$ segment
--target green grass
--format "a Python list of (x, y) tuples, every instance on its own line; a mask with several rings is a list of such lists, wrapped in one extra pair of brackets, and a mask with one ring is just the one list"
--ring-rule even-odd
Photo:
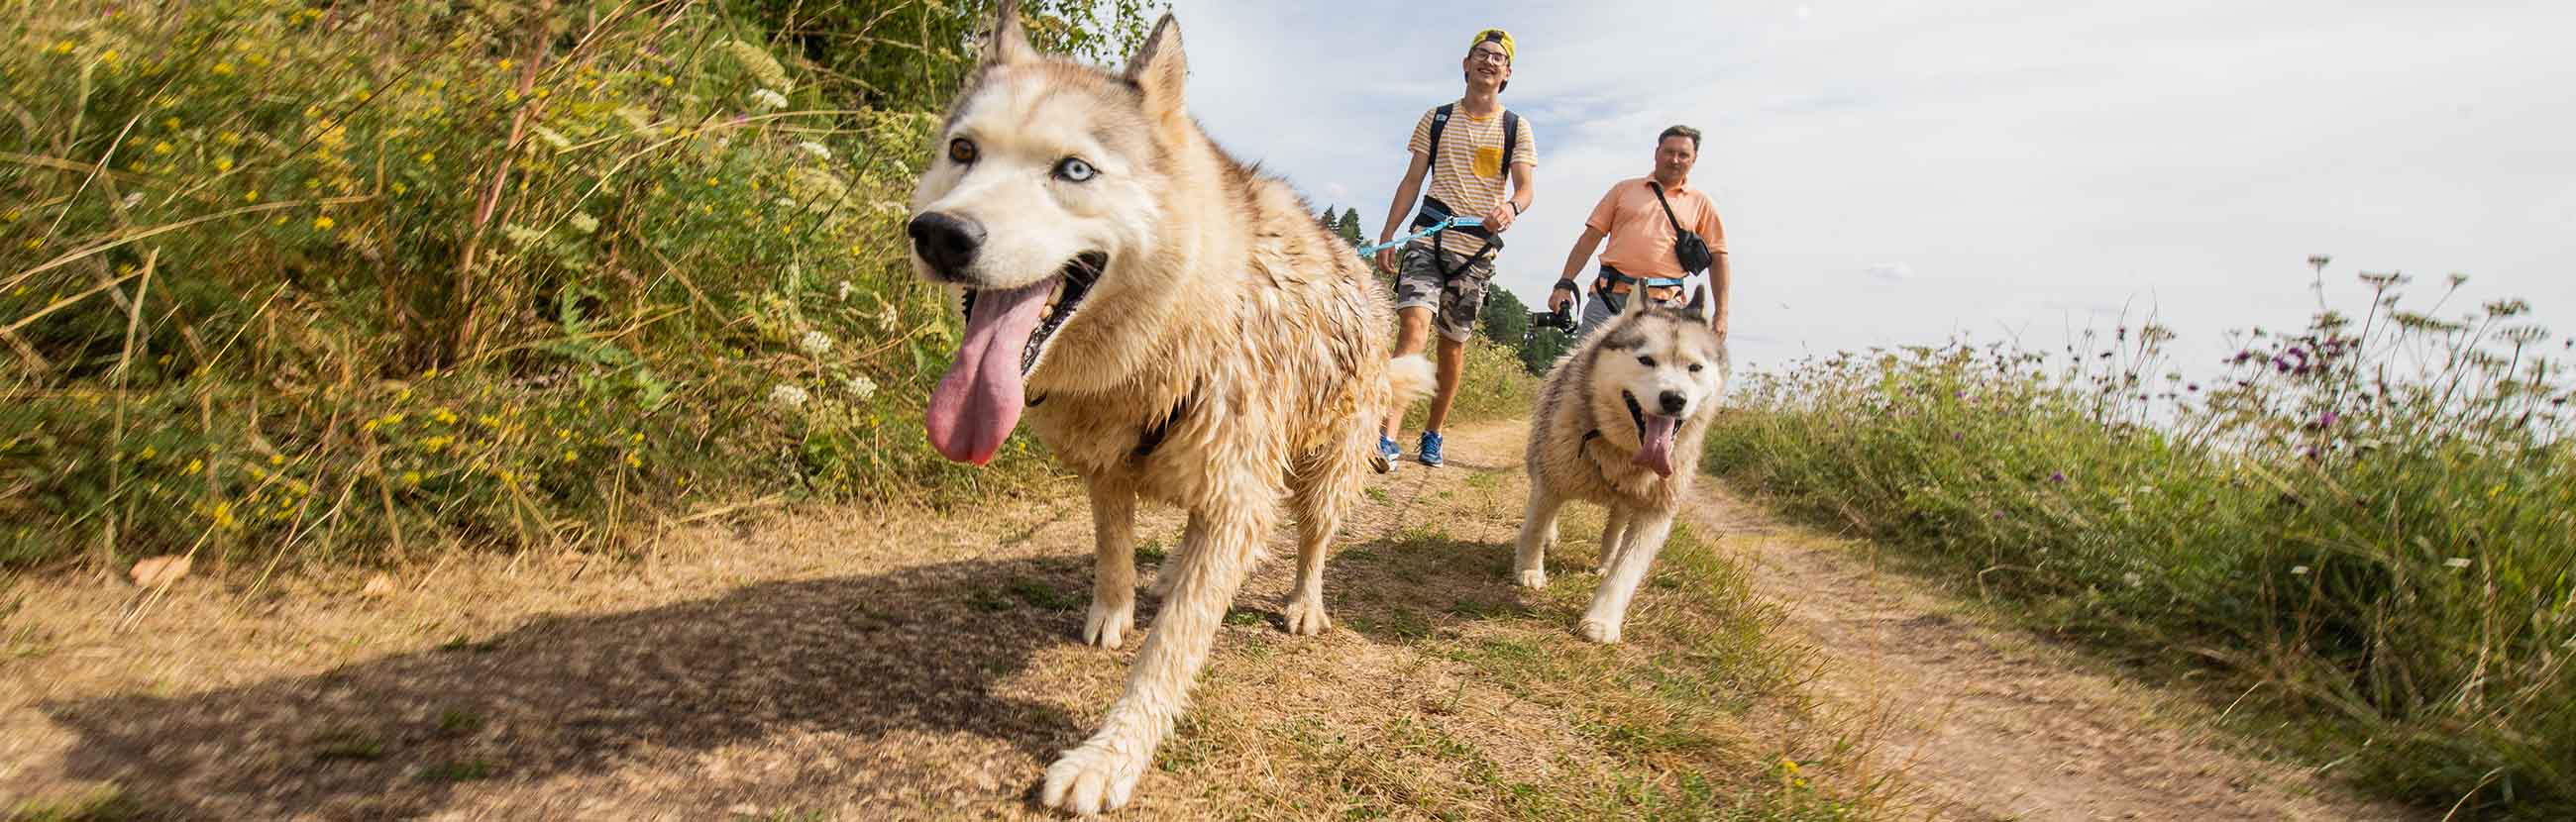
[[(909, 273), (901, 227), (921, 145), (970, 57), (960, 33), (982, 18), (980, 4), (846, 4), (822, 15), (796, 3), (564, 2), (541, 14), (526, 4), (207, 2), (161, 8), (81, 0), (34, 6), (0, 37), (0, 84), (20, 123), (0, 145), (0, 519), (0, 567), (125, 560), (175, 551), (246, 560), (366, 561), (393, 550), (454, 545), (617, 545), (663, 517), (766, 497), (948, 500), (1035, 477), (1040, 459), (1023, 439), (995, 470), (971, 471), (938, 458), (919, 431), (920, 408), (955, 334), (942, 297)], [(1143, 21), (1135, 4), (1044, 3), (1031, 30), (1046, 45), (1099, 57)], [(828, 71), (806, 61), (807, 44), (864, 43), (818, 50)]]
[(2197, 383), (2165, 358), (2171, 335), (2154, 326), (2093, 340), (2062, 358), (1963, 345), (1838, 356), (1753, 382), (1709, 437), (1707, 467), (1810, 516), (1900, 547), (1932, 573), (2024, 612), (2040, 626), (2163, 670), (2215, 683), (2211, 693), (2266, 710), (2238, 713), (2240, 724), (2374, 792), (2483, 819), (2564, 819), (2576, 813), (2576, 607), (2576, 456), (2569, 451), (2565, 343), (2526, 323), (2520, 301), (2497, 302), (2464, 322), (2404, 310), (2394, 277), (2372, 276), (2382, 293), (2360, 320), (2328, 314), (2297, 334), (2251, 334), (2220, 377)]
[(2, 818), (10, 822), (116, 822), (145, 817), (146, 809), (115, 786), (110, 785), (95, 789), (83, 795), (65, 800), (21, 802), (10, 807)]
[[(1517, 353), (1481, 336), (1468, 339), (1458, 390), (1447, 421), (1447, 426), (1527, 416), (1534, 402), (1539, 380), (1519, 365)], [(1399, 444), (1410, 454), (1414, 444), (1411, 438), (1418, 435), (1427, 417), (1429, 399), (1425, 398), (1409, 407), (1403, 429), (1405, 440)], [(1426, 350), (1424, 356), (1436, 356), (1434, 352)]]

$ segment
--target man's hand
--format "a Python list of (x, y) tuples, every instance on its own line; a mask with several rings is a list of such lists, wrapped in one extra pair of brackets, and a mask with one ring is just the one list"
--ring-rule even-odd
[[(1399, 256), (1403, 249), (1402, 245), (1392, 245), (1380, 249), (1375, 255), (1375, 260), (1380, 269), (1390, 274), (1398, 274)], [(1379, 242), (1384, 244), (1389, 238), (1381, 238)]]
[(1561, 311), (1567, 308), (1573, 300), (1575, 292), (1570, 285), (1570, 281), (1561, 280), (1559, 287), (1554, 288), (1548, 301), (1550, 311)]
[(1712, 321), (1712, 330), (1722, 343), (1725, 341), (1729, 333), (1728, 325), (1726, 321), (1722, 320)]
[(1506, 199), (1499, 203), (1482, 218), (1482, 227), (1493, 233), (1501, 233), (1510, 227), (1517, 215), (1510, 200)]

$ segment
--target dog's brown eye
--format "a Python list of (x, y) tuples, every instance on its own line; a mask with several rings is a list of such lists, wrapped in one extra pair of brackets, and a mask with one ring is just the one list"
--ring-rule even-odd
[(1641, 355), (1637, 358), (1639, 363), (1645, 367), (1651, 368), (1656, 366), (1655, 360), (1650, 356)]
[(975, 162), (978, 157), (978, 150), (974, 143), (962, 138), (951, 140), (948, 146), (948, 158), (955, 163), (968, 164)]
[(1703, 369), (1703, 365), (1698, 363), (1693, 363), (1688, 366), (1688, 371), (1695, 373), (1701, 372)]

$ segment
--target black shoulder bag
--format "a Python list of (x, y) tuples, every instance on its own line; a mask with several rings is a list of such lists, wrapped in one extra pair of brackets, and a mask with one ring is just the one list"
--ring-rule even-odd
[(1664, 195), (1659, 184), (1652, 180), (1647, 180), (1648, 185), (1662, 205), (1675, 232), (1674, 250), (1686, 275), (1700, 274), (1713, 266), (1713, 254), (1704, 239), (1694, 232), (1682, 228)]

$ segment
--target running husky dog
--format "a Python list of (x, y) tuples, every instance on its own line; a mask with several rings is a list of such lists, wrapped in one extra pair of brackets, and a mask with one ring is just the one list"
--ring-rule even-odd
[(1125, 696), (1111, 705), (1099, 731), (1046, 769), (1041, 797), (1048, 806), (1086, 814), (1123, 807), (1182, 709), (1222, 618), (1288, 502), (1299, 523), (1298, 579), (1284, 609), (1287, 630), (1309, 636), (1330, 628), (1320, 586), (1326, 545), (1358, 488), (1377, 437), (1373, 422), (1430, 387), (1430, 363), (1418, 357), (1389, 361), (1392, 309), (1351, 249), (1327, 230), (1289, 186), (1238, 164), (1214, 145), (1183, 109), (1184, 58), (1175, 21), (1166, 14), (1121, 74), (1037, 54), (1025, 39), (1012, 2), (1004, 0), (982, 60), (934, 139), (936, 155), (918, 183), (910, 225), (914, 266), (924, 277), (959, 289), (967, 323), (954, 363), (929, 400), (926, 425), (933, 445), (949, 459), (981, 465), (991, 459), (1025, 413), (1036, 435), (1088, 484), (1096, 536), (1096, 587), (1081, 635), (1085, 642), (1114, 650), (1134, 629), (1133, 513), (1139, 497), (1182, 506), (1189, 514), (1181, 545), (1160, 573), (1168, 594), (1138, 652)]
[(1650, 300), (1632, 298), (1621, 314), (1593, 332), (1550, 371), (1537, 402), (1525, 459), (1532, 484), (1525, 521), (1518, 537), (1514, 568), (1519, 584), (1535, 589), (1545, 585), (1544, 552), (1555, 539), (1557, 514), (1565, 501), (1586, 500), (1607, 506), (1601, 546), (1601, 582), (1578, 629), (1585, 638), (1604, 643), (1617, 643), (1631, 598), (1667, 537), (1673, 520), (1693, 482), (1704, 436), (1732, 370), (1726, 345), (1709, 327), (1706, 290), (1700, 289), (1685, 308), (1649, 307)]

